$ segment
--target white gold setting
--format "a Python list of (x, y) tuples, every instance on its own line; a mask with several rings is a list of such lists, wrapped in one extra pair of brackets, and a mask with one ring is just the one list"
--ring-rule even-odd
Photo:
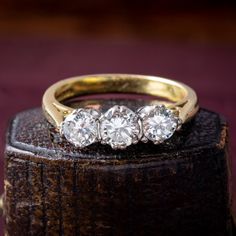
[(101, 114), (97, 111), (93, 109), (87, 109), (79, 108), (81, 109), (77, 109), (66, 117), (61, 126), (60, 132), (68, 141), (76, 146), (76, 147), (81, 148), (85, 147), (93, 143), (98, 141), (98, 119), (100, 115)]
[(137, 114), (128, 108), (124, 106), (114, 106), (107, 111), (107, 112), (103, 114), (99, 120), (100, 122), (100, 127), (101, 143), (105, 144), (109, 144), (113, 149), (123, 149), (132, 144), (136, 144), (138, 142), (141, 135), (141, 128), (140, 119)]
[(171, 137), (177, 129), (179, 129), (181, 125), (180, 119), (178, 117), (174, 112), (167, 108), (163, 105), (158, 105), (160, 106), (147, 106), (143, 107), (138, 110), (138, 113), (142, 120), (143, 130), (143, 136), (142, 141), (146, 142), (148, 140), (152, 141), (154, 144), (158, 144), (163, 142)]
[(114, 149), (124, 149), (129, 145), (138, 143), (139, 141), (146, 142), (151, 141), (155, 144), (161, 143), (168, 139), (173, 135), (175, 131), (180, 129), (182, 123), (178, 116), (178, 114), (167, 108), (163, 105), (153, 106), (146, 106), (142, 107), (135, 112), (125, 106), (121, 106), (115, 105), (102, 114), (98, 111), (94, 109), (82, 108), (77, 109), (66, 117), (64, 121), (62, 122), (60, 131), (63, 136), (71, 143), (77, 147), (82, 148), (99, 141), (103, 144), (108, 144)]

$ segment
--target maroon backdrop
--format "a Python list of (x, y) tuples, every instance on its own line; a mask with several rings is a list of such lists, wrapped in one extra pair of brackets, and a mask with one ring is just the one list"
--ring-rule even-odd
[[(1, 172), (1, 191), (3, 191), (3, 154), (5, 138), (5, 133), (9, 119), (16, 113), (22, 110), (27, 109), (41, 105), (41, 98), (44, 91), (49, 85), (68, 76), (96, 73), (129, 73), (158, 75), (171, 78), (185, 82), (194, 88), (198, 92), (199, 100), (201, 106), (220, 113), (226, 117), (230, 125), (230, 152), (232, 159), (233, 180), (236, 179), (236, 163), (235, 159), (236, 151), (236, 112), (235, 108), (236, 102), (235, 88), (236, 84), (236, 46), (226, 46), (176, 43), (174, 44), (161, 42), (115, 41), (100, 41), (68, 39), (61, 40), (31, 39), (18, 38), (18, 39), (0, 38), (0, 134), (1, 140), (0, 145), (1, 157), (0, 162)], [(233, 191), (236, 199), (236, 189), (234, 186)], [(236, 200), (234, 201), (234, 209), (236, 213)]]

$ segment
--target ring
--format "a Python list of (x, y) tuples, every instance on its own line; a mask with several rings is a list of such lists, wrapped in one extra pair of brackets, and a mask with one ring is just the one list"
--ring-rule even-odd
[[(182, 124), (187, 122), (194, 117), (198, 110), (198, 105), (197, 96), (194, 90), (188, 86), (180, 82), (155, 76), (123, 74), (99, 74), (97, 75), (90, 75), (74, 77), (60, 81), (49, 87), (43, 95), (42, 106), (46, 119), (54, 126), (67, 141), (79, 148), (83, 148), (97, 142), (110, 145), (114, 149), (123, 149), (132, 144), (136, 144), (140, 141), (145, 142), (151, 141), (155, 144), (159, 144), (170, 138), (176, 131), (181, 129)], [(154, 96), (158, 100), (158, 104), (139, 107), (136, 111), (122, 105), (116, 105), (103, 112), (99, 109), (88, 107), (84, 107), (74, 108), (65, 104), (68, 99), (76, 98), (80, 96), (96, 94), (103, 94), (105, 93), (141, 94)]]

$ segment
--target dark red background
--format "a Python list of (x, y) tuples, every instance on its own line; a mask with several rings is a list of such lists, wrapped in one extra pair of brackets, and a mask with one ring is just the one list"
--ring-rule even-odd
[[(236, 103), (235, 89), (236, 81), (236, 47), (228, 46), (207, 46), (191, 44), (154, 42), (140, 42), (134, 41), (124, 42), (120, 41), (112, 42), (107, 41), (79, 40), (51, 40), (29, 39), (0, 39), (0, 106), (1, 110), (0, 131), (1, 139), (0, 146), (2, 154), (4, 147), (4, 136), (9, 119), (16, 113), (22, 110), (41, 105), (41, 98), (44, 91), (49, 85), (59, 80), (69, 76), (96, 73), (104, 73), (117, 72), (159, 75), (182, 81), (193, 87), (198, 92), (199, 100), (201, 106), (220, 113), (226, 117), (230, 125), (230, 154), (233, 159), (232, 165), (233, 173), (233, 177), (236, 178), (236, 163), (234, 158), (236, 154), (236, 123), (235, 125), (236, 113), (235, 107)], [(3, 157), (1, 157), (1, 166), (2, 168)]]

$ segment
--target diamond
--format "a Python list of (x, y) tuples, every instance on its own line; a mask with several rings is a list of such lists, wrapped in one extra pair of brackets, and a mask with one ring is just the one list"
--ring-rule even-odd
[(97, 141), (98, 137), (98, 120), (99, 114), (96, 110), (90, 109), (82, 109), (82, 108), (76, 110), (67, 116), (63, 122), (61, 126), (61, 132), (68, 141), (73, 144), (77, 147), (82, 148), (91, 144)]
[(133, 111), (128, 108), (124, 106), (118, 106), (116, 105), (111, 108), (105, 113), (101, 116), (100, 121), (100, 128), (101, 142), (104, 144), (108, 144), (114, 149), (123, 149), (132, 144), (137, 143), (141, 135), (140, 118)]
[(156, 144), (161, 143), (167, 139), (169, 139), (173, 134), (178, 127), (179, 123), (180, 125), (179, 119), (171, 110), (162, 105), (158, 106), (146, 106), (140, 109), (139, 109), (138, 113), (142, 120), (144, 138), (143, 136), (142, 141), (146, 141), (148, 139), (152, 141)]

